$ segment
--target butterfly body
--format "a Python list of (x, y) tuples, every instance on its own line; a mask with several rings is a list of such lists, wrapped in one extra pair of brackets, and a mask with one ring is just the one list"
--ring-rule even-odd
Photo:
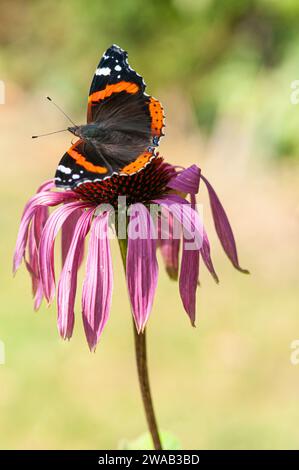
[(74, 127), (69, 127), (68, 130), (73, 134), (78, 137), (86, 140), (91, 139), (99, 139), (99, 140), (103, 138), (103, 130), (102, 130), (100, 125), (98, 124), (85, 124), (87, 125), (82, 125)]
[(103, 55), (93, 77), (88, 100), (87, 124), (71, 127), (67, 129), (79, 139), (63, 156), (58, 166), (55, 177), (56, 186), (73, 189), (82, 184), (100, 181), (116, 174), (132, 174), (143, 169), (155, 156), (155, 147), (159, 145), (159, 140), (163, 133), (164, 122), (163, 108), (159, 102), (145, 93), (145, 84), (141, 76), (136, 73), (128, 64), (126, 52), (117, 46), (113, 45)]

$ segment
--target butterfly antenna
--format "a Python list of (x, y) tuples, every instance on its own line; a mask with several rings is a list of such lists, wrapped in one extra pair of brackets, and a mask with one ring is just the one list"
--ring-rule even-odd
[(62, 129), (64, 130), (60, 130), (52, 132), (39, 135), (33, 135), (32, 138), (34, 139), (40, 137), (46, 136), (58, 133), (68, 131), (68, 129)]
[(48, 100), (64, 115), (76, 128), (77, 126), (74, 122), (62, 109), (63, 108), (61, 108), (48, 96), (47, 95), (47, 100)]

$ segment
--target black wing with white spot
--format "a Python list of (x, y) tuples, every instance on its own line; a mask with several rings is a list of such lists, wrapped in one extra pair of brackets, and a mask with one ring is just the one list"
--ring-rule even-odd
[(57, 187), (61, 187), (67, 189), (71, 189), (85, 182), (100, 181), (112, 175), (113, 173), (118, 171), (118, 166), (115, 164), (109, 164), (100, 151), (95, 149), (93, 145), (80, 139), (73, 145), (69, 148), (60, 161), (55, 174), (55, 183)]
[(128, 63), (128, 53), (116, 45), (111, 45), (103, 55), (96, 69), (91, 85), (89, 95), (99, 91), (104, 90), (106, 86), (116, 84), (122, 81), (133, 83), (139, 86), (141, 92), (144, 92), (146, 86), (141, 76), (132, 69)]
[(143, 132), (146, 142), (154, 147), (159, 145), (159, 139), (163, 135), (164, 119), (163, 108), (159, 101), (151, 97), (145, 93), (146, 86), (143, 79), (137, 72), (132, 69), (128, 63), (127, 52), (120, 48), (119, 46), (113, 45), (106, 50), (101, 59), (94, 75), (89, 94), (88, 105), (87, 122), (100, 123), (120, 131), (128, 132), (128, 128), (134, 135), (134, 130), (138, 133)]

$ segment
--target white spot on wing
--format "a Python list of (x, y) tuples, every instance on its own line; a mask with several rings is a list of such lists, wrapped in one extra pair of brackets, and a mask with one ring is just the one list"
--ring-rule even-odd
[(62, 165), (59, 165), (57, 169), (61, 172), (66, 174), (70, 174), (72, 170), (69, 168)]
[(119, 65), (117, 65), (113, 68), (117, 71), (121, 71), (122, 69), (123, 68)]
[(79, 179), (80, 177), (80, 175), (78, 174), (73, 174), (72, 177), (74, 179)]
[(108, 67), (104, 67), (100, 68), (96, 69), (96, 70), (95, 74), (97, 75), (101, 75), (106, 76), (110, 75), (111, 71), (112, 70)]

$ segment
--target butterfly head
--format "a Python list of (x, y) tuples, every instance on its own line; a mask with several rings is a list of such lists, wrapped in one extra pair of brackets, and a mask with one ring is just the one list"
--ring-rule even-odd
[(68, 131), (80, 138), (85, 140), (90, 139), (99, 138), (100, 136), (99, 128), (100, 127), (95, 124), (86, 124), (88, 125), (83, 125), (71, 127), (68, 127)]

